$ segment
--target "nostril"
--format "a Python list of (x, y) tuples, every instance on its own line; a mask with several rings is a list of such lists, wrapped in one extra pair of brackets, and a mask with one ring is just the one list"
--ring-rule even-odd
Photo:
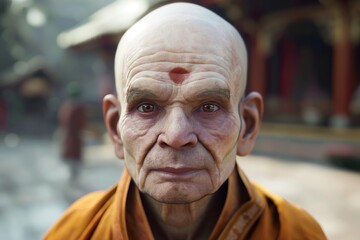
[(189, 142), (183, 146), (184, 148), (189, 147), (193, 147), (196, 143), (197, 142)]
[(183, 133), (183, 135), (173, 135), (164, 133), (159, 135), (158, 139), (158, 143), (160, 147), (164, 148), (166, 147), (170, 147), (176, 149), (187, 148), (195, 146), (198, 141), (196, 136), (195, 133)]
[(159, 146), (162, 148), (164, 148), (168, 146), (164, 141), (160, 140), (160, 139), (159, 137), (158, 142)]

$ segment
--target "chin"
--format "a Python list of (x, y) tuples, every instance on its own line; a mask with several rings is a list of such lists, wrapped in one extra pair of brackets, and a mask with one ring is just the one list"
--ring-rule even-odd
[(173, 196), (149, 196), (158, 202), (166, 204), (189, 204), (197, 201), (203, 198), (204, 197), (198, 198), (189, 198), (185, 197), (185, 198), (177, 196), (171, 197)]
[(165, 186), (160, 186), (155, 189), (155, 191), (150, 191), (146, 193), (148, 195), (155, 200), (162, 203), (171, 204), (188, 204), (197, 201), (212, 193), (210, 191), (206, 191), (205, 192), (206, 188), (198, 189), (190, 188), (187, 186), (179, 186), (175, 185), (177, 186), (171, 186), (163, 187)]

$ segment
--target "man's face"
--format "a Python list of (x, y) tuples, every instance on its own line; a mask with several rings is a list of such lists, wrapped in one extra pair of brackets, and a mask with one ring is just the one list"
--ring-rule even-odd
[[(218, 43), (221, 39), (217, 39), (206, 33), (185, 36), (170, 34), (166, 36), (154, 37), (147, 42), (147, 46), (152, 46), (144, 51), (144, 47), (140, 45), (132, 51), (132, 58), (123, 74), (126, 78), (122, 85), (120, 96), (121, 113), (117, 128), (123, 144), (125, 164), (132, 178), (140, 190), (161, 202), (172, 203), (187, 203), (195, 201), (218, 190), (234, 169), (236, 154), (236, 148), (241, 126), (239, 113), (240, 89), (233, 76), (229, 57), (224, 55), (228, 51)], [(171, 49), (166, 47), (166, 42), (170, 42)]]

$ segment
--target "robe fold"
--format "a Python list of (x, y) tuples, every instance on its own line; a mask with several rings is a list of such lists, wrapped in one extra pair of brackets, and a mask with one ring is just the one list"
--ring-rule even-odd
[[(238, 166), (227, 181), (227, 191), (224, 206), (212, 231), (209, 239), (235, 239), (266, 240), (271, 239), (286, 240), (291, 239), (308, 240), (326, 239), (320, 226), (306, 211), (269, 192), (258, 184), (249, 181)], [(46, 234), (45, 239), (51, 240), (64, 239), (68, 240), (97, 239), (132, 240), (136, 239), (147, 240), (154, 239), (152, 231), (144, 210), (139, 191), (126, 170), (125, 169), (119, 183), (106, 192), (95, 192), (87, 195), (75, 202)], [(241, 205), (242, 199), (246, 196), (246, 202)]]

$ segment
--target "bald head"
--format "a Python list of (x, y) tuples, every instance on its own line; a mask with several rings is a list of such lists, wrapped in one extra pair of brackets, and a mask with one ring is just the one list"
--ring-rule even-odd
[(123, 95), (123, 92), (130, 80), (138, 73), (142, 71), (143, 64), (149, 64), (156, 61), (162, 63), (162, 71), (170, 71), (175, 67), (170, 63), (166, 66), (168, 60), (169, 54), (172, 54), (173, 61), (184, 64), (185, 71), (191, 71), (191, 64), (195, 62), (201, 62), (206, 65), (212, 64), (219, 61), (223, 62), (222, 70), (234, 83), (234, 85), (242, 95), (246, 82), (247, 56), (245, 47), (242, 39), (236, 29), (223, 19), (214, 13), (200, 6), (188, 3), (174, 3), (159, 8), (151, 12), (140, 20), (125, 33), (120, 42), (117, 51), (115, 61), (115, 71), (117, 90), (119, 96)]

